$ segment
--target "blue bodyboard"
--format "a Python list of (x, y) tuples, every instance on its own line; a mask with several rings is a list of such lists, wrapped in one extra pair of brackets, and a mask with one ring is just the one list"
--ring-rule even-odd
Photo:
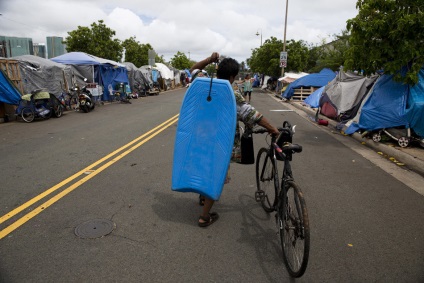
[(211, 84), (211, 78), (200, 78), (195, 79), (188, 89), (184, 97), (180, 112), (175, 141), (172, 178), (172, 190), (182, 192), (192, 192), (201, 194), (214, 200), (218, 200), (222, 191), (231, 157), (233, 147), (237, 117), (235, 96), (228, 80), (213, 79)]

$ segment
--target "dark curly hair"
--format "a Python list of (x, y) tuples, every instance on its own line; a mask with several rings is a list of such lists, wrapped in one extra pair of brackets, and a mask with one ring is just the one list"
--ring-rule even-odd
[(239, 64), (235, 59), (229, 58), (225, 58), (219, 63), (217, 73), (217, 78), (229, 80), (231, 76), (236, 77), (239, 71)]

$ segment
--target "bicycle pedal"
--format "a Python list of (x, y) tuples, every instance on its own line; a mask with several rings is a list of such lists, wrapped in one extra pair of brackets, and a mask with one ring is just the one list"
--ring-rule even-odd
[(256, 191), (255, 194), (255, 198), (256, 202), (261, 202), (266, 195), (264, 191), (260, 190), (258, 191)]

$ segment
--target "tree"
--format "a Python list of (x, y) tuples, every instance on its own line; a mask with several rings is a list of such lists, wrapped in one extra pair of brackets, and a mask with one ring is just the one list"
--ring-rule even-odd
[[(418, 82), (418, 72), (424, 64), (424, 6), (421, 1), (413, 0), (358, 0), (356, 6), (359, 11), (358, 15), (354, 18), (347, 21), (347, 28), (351, 34), (349, 42), (348, 58), (345, 65), (350, 69), (363, 70), (366, 75), (374, 73), (382, 68), (386, 74), (395, 74), (395, 80), (413, 84)], [(399, 71), (402, 67), (406, 67), (406, 73), (403, 77)]]
[(279, 66), (279, 62), (280, 52), (283, 47), (283, 42), (274, 37), (269, 38), (271, 39), (267, 39), (261, 47), (253, 49), (251, 57), (247, 59), (247, 63), (252, 71), (273, 76), (279, 76), (281, 73), (281, 69)]
[(349, 46), (349, 35), (347, 30), (342, 30), (341, 35), (333, 35), (334, 40), (331, 42), (326, 44), (324, 40), (322, 46), (311, 48), (309, 54), (309, 60), (316, 60), (316, 65), (312, 68), (313, 72), (317, 72), (324, 68), (328, 68), (334, 71), (339, 70), (341, 66), (343, 66), (347, 58), (347, 54)]
[(140, 67), (147, 64), (142, 64), (144, 63), (142, 59), (143, 55), (143, 51), (142, 46), (136, 39), (135, 37), (130, 37), (130, 38), (123, 41), (122, 45), (125, 49), (125, 61), (133, 63), (135, 66)]
[(185, 54), (179, 51), (175, 54), (173, 58), (171, 58), (171, 62), (170, 62), (173, 67), (179, 69), (179, 70), (188, 69), (192, 66), (191, 65), (190, 61)]
[[(257, 72), (277, 77), (281, 75), (280, 58), (280, 53), (283, 49), (283, 43), (281, 40), (277, 40), (275, 37), (271, 37), (271, 39), (267, 39), (263, 45), (259, 48), (252, 50), (252, 56), (246, 61), (253, 72)], [(286, 50), (288, 53), (288, 61), (286, 70), (295, 72), (306, 71), (308, 67), (309, 51), (308, 44), (302, 40), (298, 41), (292, 40), (286, 41)]]
[(98, 23), (92, 23), (91, 28), (79, 26), (76, 30), (69, 32), (64, 42), (66, 44), (66, 48), (68, 52), (78, 51), (87, 53), (99, 57), (120, 62), (123, 52), (123, 48), (119, 39), (112, 39), (116, 32), (107, 27), (103, 22), (103, 20), (99, 20)]

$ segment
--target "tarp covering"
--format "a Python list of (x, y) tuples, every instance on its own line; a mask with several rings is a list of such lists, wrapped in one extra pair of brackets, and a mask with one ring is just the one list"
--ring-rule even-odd
[(304, 100), (304, 103), (308, 104), (310, 107), (314, 108), (318, 108), (319, 106), (319, 102), (322, 94), (324, 90), (325, 86), (323, 86), (316, 90)]
[(170, 79), (170, 80), (174, 79), (174, 72), (170, 70), (167, 66), (162, 63), (155, 63), (155, 67), (160, 73), (162, 78), (165, 79)]
[(409, 127), (409, 123), (405, 114), (409, 85), (404, 84), (393, 81), (393, 75), (382, 75), (374, 85), (362, 106), (360, 111), (353, 120), (351, 124), (346, 131), (346, 134), (352, 134), (360, 129), (368, 130), (369, 131), (386, 128), (392, 128), (402, 126)]
[(424, 138), (424, 68), (422, 68), (419, 73), (419, 79), (418, 83), (411, 87), (409, 93), (406, 110), (406, 116), (409, 122), (410, 126), (414, 131), (417, 135)]
[(7, 104), (14, 105), (18, 105), (21, 98), (21, 94), (20, 93), (14, 85), (1, 69), (0, 70), (0, 102), (3, 102)]
[(128, 72), (128, 76), (130, 87), (133, 91), (134, 87), (134, 85), (137, 83), (141, 85), (144, 85), (145, 80), (146, 81), (143, 74), (141, 70), (134, 65), (133, 63), (129, 62), (124, 62), (123, 64), (125, 65)]
[(65, 79), (68, 84), (71, 84), (72, 73), (75, 77), (76, 81), (80, 86), (84, 83), (83, 79), (84, 77), (76, 68), (59, 63), (33, 55), (23, 55), (11, 58), (18, 61), (24, 89), (24, 93), (30, 93), (36, 89), (44, 89), (58, 97), (62, 92), (65, 85)]
[(336, 74), (336, 73), (331, 70), (327, 68), (323, 68), (319, 73), (315, 73), (308, 75), (302, 77), (296, 80), (287, 87), (282, 96), (287, 99), (290, 99), (294, 94), (294, 89), (300, 88), (303, 87), (316, 87), (318, 88), (326, 85), (335, 78)]

